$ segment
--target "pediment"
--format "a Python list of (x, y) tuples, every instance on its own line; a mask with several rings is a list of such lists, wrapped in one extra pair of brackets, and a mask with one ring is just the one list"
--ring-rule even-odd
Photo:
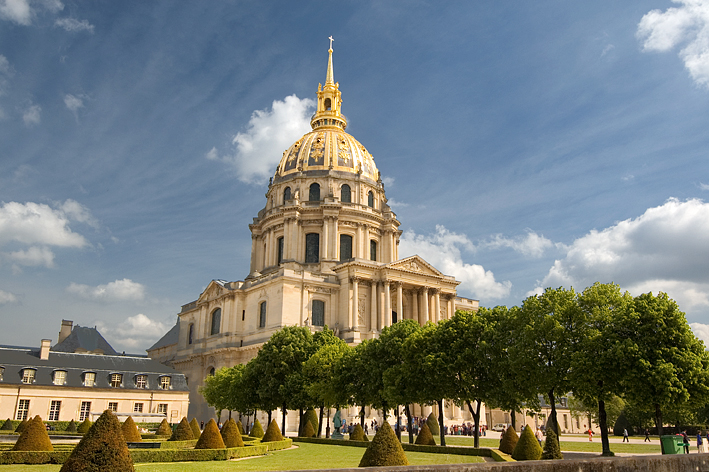
[(220, 297), (225, 294), (228, 290), (223, 286), (223, 282), (216, 280), (212, 280), (207, 287), (202, 293), (197, 301), (199, 303), (208, 301), (216, 299)]
[(423, 275), (428, 275), (440, 277), (446, 276), (418, 255), (414, 255), (401, 260), (390, 263), (385, 266), (388, 269), (393, 269), (416, 273)]

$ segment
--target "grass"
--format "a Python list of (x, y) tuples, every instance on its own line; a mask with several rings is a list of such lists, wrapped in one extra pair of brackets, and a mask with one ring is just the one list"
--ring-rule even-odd
[[(135, 465), (136, 472), (202, 472), (207, 469), (211, 472), (232, 471), (238, 472), (284, 470), (323, 469), (332, 468), (348, 468), (357, 467), (365, 449), (357, 447), (336, 446), (305, 443), (298, 443), (299, 448), (280, 451), (256, 458), (236, 461), (190, 462), (152, 464), (148, 463)], [(464, 456), (449, 454), (435, 454), (411, 452), (406, 452), (407, 457), (412, 465), (446, 464), (484, 462), (482, 458), (473, 456)], [(0, 465), (0, 472), (59, 472), (61, 465)]]
[[(660, 448), (659, 439), (654, 439), (652, 443), (642, 444), (620, 443), (610, 443), (610, 450), (616, 453), (647, 454), (660, 454)], [(560, 445), (562, 451), (596, 453), (601, 454), (602, 450), (600, 435), (591, 442), (587, 441), (563, 441), (563, 435)], [(471, 437), (459, 436), (446, 436), (446, 445), (473, 446), (475, 440)], [(489, 437), (480, 437), (480, 447), (497, 448), (499, 445), (499, 438), (493, 438)], [(436, 437), (437, 444), (440, 438)]]

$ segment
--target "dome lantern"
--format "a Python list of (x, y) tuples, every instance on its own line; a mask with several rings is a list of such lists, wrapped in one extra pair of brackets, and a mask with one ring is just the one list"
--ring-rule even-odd
[(318, 84), (317, 101), (317, 109), (311, 120), (311, 126), (313, 130), (321, 128), (329, 128), (334, 127), (343, 130), (347, 128), (347, 121), (340, 111), (342, 102), (339, 84), (334, 82), (334, 75), (332, 57), (332, 37), (330, 37), (331, 45), (328, 51), (329, 54), (325, 85), (323, 88), (322, 84)]

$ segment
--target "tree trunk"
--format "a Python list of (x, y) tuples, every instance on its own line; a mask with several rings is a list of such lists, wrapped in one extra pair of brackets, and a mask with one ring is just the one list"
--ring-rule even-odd
[(304, 431), (303, 430), (304, 426), (303, 425), (304, 414), (303, 409), (301, 406), (299, 409), (298, 432), (298, 436), (302, 435)]
[(270, 425), (270, 424), (272, 420), (272, 410), (269, 410), (268, 413), (268, 425), (266, 426)]
[(408, 404), (406, 405), (405, 406), (405, 414), (407, 418), (407, 427), (408, 433), (409, 443), (412, 444), (414, 443), (413, 430), (413, 419), (411, 413), (411, 411)]
[(365, 418), (365, 406), (362, 406), (360, 412), (360, 424), (364, 430)]
[(474, 421), (475, 428), (474, 433), (474, 447), (479, 449), (479, 437), (480, 425), (479, 427), (480, 415), (481, 403), (480, 399), (476, 399), (476, 407), (474, 411), (470, 402), (471, 401), (466, 401), (469, 411), (473, 417)]
[(605, 403), (602, 399), (598, 401), (599, 415), (599, 426), (601, 430), (602, 452), (602, 456), (612, 456), (615, 455), (611, 452), (609, 444), (608, 432), (607, 417), (605, 407)]
[(283, 402), (282, 409), (282, 423), (281, 432), (284, 436), (286, 432), (286, 419), (287, 413), (286, 404), (287, 403)]
[(321, 437), (323, 421), (323, 413), (324, 405), (320, 404), (319, 419), (317, 435), (318, 438)]
[[(659, 437), (661, 438), (663, 434), (662, 419), (662, 413), (659, 404), (655, 404), (655, 416), (654, 414), (655, 423)], [(665, 453), (664, 448), (662, 445), (662, 440), (660, 440), (661, 449), (663, 454)]]
[(443, 416), (444, 415), (443, 404), (444, 400), (442, 399), (437, 401), (439, 409), (439, 420), (440, 438), (440, 442), (441, 446), (446, 446), (444, 427), (444, 423)]
[[(557, 419), (557, 415), (555, 403), (554, 387), (548, 392), (549, 402), (551, 407), (551, 411), (549, 419), (551, 420), (551, 426), (554, 430), (558, 438), (560, 433), (559, 429), (559, 425)], [(549, 422), (546, 426), (549, 427)]]
[(232, 416), (232, 412), (233, 411), (229, 410), (229, 420), (231, 420)]
[(513, 409), (510, 411), (511, 425), (515, 430), (515, 431), (517, 430), (516, 421), (516, 411)]
[(383, 406), (383, 421), (386, 422), (388, 417), (388, 411), (386, 403), (384, 403)]
[(400, 409), (398, 404), (395, 409), (396, 419), (396, 435), (399, 441), (400, 443), (401, 441), (401, 424)]

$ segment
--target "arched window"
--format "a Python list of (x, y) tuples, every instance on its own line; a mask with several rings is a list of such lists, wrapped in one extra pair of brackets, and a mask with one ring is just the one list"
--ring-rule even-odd
[(341, 186), (341, 202), (347, 203), (351, 203), (351, 189), (349, 185), (345, 184)]
[(212, 376), (215, 375), (215, 368), (213, 367), (211, 368), (210, 369), (208, 375)]
[(352, 243), (353, 239), (352, 236), (344, 234), (340, 234), (340, 261), (346, 261), (352, 259)]
[(212, 314), (211, 325), (211, 335), (219, 334), (220, 330), (221, 322), (221, 308), (217, 308)]
[(309, 201), (320, 201), (320, 186), (318, 183), (314, 183), (310, 185), (309, 190)]
[(259, 328), (265, 328), (266, 326), (266, 315), (267, 303), (268, 302), (264, 301), (260, 303), (259, 308)]
[(375, 261), (377, 260), (377, 242), (374, 240), (370, 240), (370, 260)]
[(194, 325), (195, 324), (191, 324), (189, 325), (188, 334), (188, 344), (192, 344), (193, 343)]
[(319, 262), (319, 233), (310, 233), (306, 235), (305, 261), (305, 263), (315, 263)]
[(284, 242), (284, 238), (283, 237), (279, 237), (277, 241), (277, 265), (279, 265), (282, 263), (283, 259)]
[(290, 187), (286, 187), (284, 190), (283, 195), (283, 204), (286, 204), (287, 201), (292, 199), (291, 190), (291, 188)]
[(368, 194), (368, 206), (372, 208), (374, 208), (374, 196), (372, 191), (369, 191)]
[(312, 322), (313, 326), (324, 326), (325, 303), (320, 300), (313, 300), (312, 305)]
[(325, 110), (330, 111), (331, 109), (331, 100), (330, 98), (326, 98), (324, 102), (324, 106)]

